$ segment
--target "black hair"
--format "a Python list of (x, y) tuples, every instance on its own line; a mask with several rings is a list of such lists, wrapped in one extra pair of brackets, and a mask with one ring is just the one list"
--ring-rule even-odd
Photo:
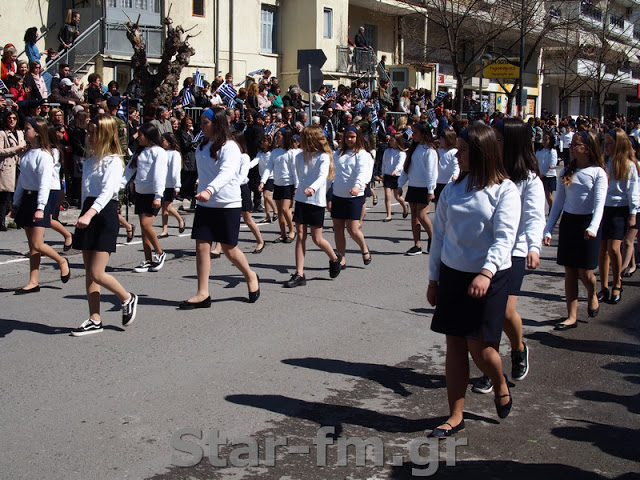
[(29, 43), (35, 43), (37, 38), (37, 27), (31, 27), (26, 30), (24, 37), (24, 42)]
[[(162, 141), (161, 138), (162, 138), (160, 133), (156, 126), (151, 123), (144, 123), (139, 127), (139, 131), (154, 145), (161, 146)], [(139, 156), (146, 147), (139, 145), (131, 160), (129, 164), (131, 168), (137, 168), (137, 160)]]
[(243, 153), (247, 153), (247, 144), (245, 136), (243, 132), (239, 131), (234, 131), (232, 134), (233, 138), (240, 148), (241, 152)]
[[(214, 125), (213, 135), (207, 139), (211, 142), (210, 155), (215, 161), (218, 161), (218, 152), (227, 141), (233, 139), (228, 123), (225, 109), (219, 108), (214, 110), (214, 117), (213, 121)], [(202, 150), (207, 142), (200, 143), (200, 150)]]
[(530, 129), (521, 119), (515, 118), (506, 118), (502, 120), (503, 124), (503, 164), (508, 175), (511, 180), (516, 183), (526, 180), (530, 172), (535, 172), (539, 177), (539, 170), (536, 157), (534, 153), (531, 141)]
[[(432, 134), (431, 129), (427, 123), (421, 121), (415, 123), (413, 127), (418, 126), (417, 130), (423, 135), (427, 145), (431, 148), (437, 152), (437, 150), (434, 139)], [(411, 162), (412, 156), (416, 149), (419, 144), (417, 141), (413, 140), (408, 150), (404, 166), (404, 171), (409, 174), (409, 169)], [(413, 129), (415, 132), (416, 128)]]

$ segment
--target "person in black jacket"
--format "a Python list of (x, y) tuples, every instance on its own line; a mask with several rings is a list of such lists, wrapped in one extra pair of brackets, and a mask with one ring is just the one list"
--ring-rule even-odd
[[(247, 128), (244, 134), (247, 145), (247, 153), (252, 160), (257, 156), (262, 140), (265, 134), (264, 123), (265, 125), (265, 116), (258, 112), (252, 113), (253, 122)], [(249, 180), (249, 187), (253, 195), (253, 212), (263, 212), (264, 210), (261, 204), (261, 193), (259, 190), (260, 179), (259, 166), (257, 165), (250, 169), (248, 176)]]
[(182, 119), (181, 126), (176, 135), (179, 144), (183, 162), (181, 173), (181, 182), (180, 197), (191, 199), (191, 208), (195, 208), (195, 190), (197, 178), (197, 170), (195, 153), (197, 145), (194, 141), (194, 137), (192, 133), (193, 120), (188, 115)]
[[(62, 54), (71, 48), (73, 44), (80, 34), (79, 28), (80, 14), (76, 11), (68, 10), (66, 21), (59, 32), (58, 39), (60, 41), (59, 52)], [(71, 52), (68, 56), (68, 62), (72, 69), (75, 58), (75, 53)]]
[(88, 78), (89, 85), (87, 89), (87, 102), (90, 104), (94, 104), (104, 101), (104, 96), (101, 90), (102, 80), (99, 74), (93, 73)]

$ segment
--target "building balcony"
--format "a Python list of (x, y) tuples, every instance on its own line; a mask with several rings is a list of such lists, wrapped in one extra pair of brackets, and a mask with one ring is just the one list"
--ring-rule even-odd
[(362, 73), (376, 75), (377, 59), (376, 52), (369, 49), (344, 46), (336, 46), (336, 71), (341, 73), (362, 74)]

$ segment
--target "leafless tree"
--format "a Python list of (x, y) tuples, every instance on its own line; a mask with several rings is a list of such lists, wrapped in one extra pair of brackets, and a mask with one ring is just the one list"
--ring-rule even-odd
[(189, 65), (191, 56), (195, 54), (195, 50), (189, 44), (189, 39), (198, 35), (187, 34), (193, 28), (185, 30), (181, 25), (173, 27), (173, 20), (169, 17), (171, 5), (163, 22), (166, 27), (167, 32), (160, 64), (157, 67), (157, 73), (152, 73), (146, 54), (146, 47), (139, 24), (140, 15), (135, 23), (130, 19), (125, 25), (127, 32), (127, 37), (133, 47), (134, 53), (131, 59), (131, 64), (134, 74), (140, 78), (144, 93), (143, 98), (144, 102), (155, 101), (161, 105), (170, 106), (172, 102), (172, 90), (178, 88), (182, 69)]

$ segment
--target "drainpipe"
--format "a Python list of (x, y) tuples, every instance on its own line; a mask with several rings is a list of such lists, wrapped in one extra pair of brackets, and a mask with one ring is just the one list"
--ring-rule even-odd
[(233, 68), (234, 56), (233, 54), (234, 44), (233, 40), (234, 36), (233, 20), (234, 12), (234, 0), (229, 0), (229, 72), (233, 75)]

